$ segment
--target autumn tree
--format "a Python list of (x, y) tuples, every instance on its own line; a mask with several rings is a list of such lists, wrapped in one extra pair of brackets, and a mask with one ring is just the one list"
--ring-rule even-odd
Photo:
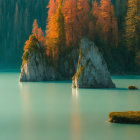
[(79, 27), (78, 25), (79, 29), (79, 35), (80, 37), (84, 36), (88, 34), (88, 29), (89, 25), (88, 27), (89, 21), (89, 14), (90, 8), (88, 2), (88, 0), (77, 0), (77, 9), (78, 9), (77, 13), (78, 11), (77, 15), (78, 13)]
[(69, 46), (77, 46), (78, 44), (79, 38), (78, 33), (79, 35), (78, 31), (79, 27), (78, 29), (79, 23), (77, 15), (77, 5), (76, 0), (66, 0), (64, 3), (63, 11), (64, 13), (65, 29), (66, 37), (66, 45)]
[(54, 15), (56, 12), (56, 4), (55, 0), (50, 0), (48, 5), (47, 8), (49, 9), (48, 14), (48, 20), (47, 18), (48, 22), (51, 18), (53, 14)]
[(40, 43), (43, 43), (44, 39), (44, 35), (42, 30), (40, 26), (40, 29), (38, 26), (37, 19), (35, 19), (33, 25), (32, 33), (34, 34)]
[(33, 27), (32, 32), (34, 34), (37, 36), (38, 32), (38, 26), (37, 19), (35, 19), (33, 23)]
[(44, 34), (41, 28), (42, 27), (38, 28), (38, 33), (37, 38), (39, 42), (43, 43), (44, 39)]
[(99, 7), (97, 1), (94, 1), (92, 4), (92, 8), (90, 12), (90, 16), (89, 27), (89, 31), (88, 35), (91, 40), (95, 41), (96, 39), (97, 37), (98, 39), (98, 32), (96, 27), (97, 25), (97, 21), (99, 17), (100, 11), (99, 12)]
[(34, 52), (32, 51), (36, 52), (39, 51), (40, 48), (38, 47), (39, 43), (38, 40), (34, 34), (33, 34), (29, 36), (29, 41), (28, 39), (25, 43), (24, 49), (24, 53), (22, 57), (23, 61), (23, 65), (29, 58), (29, 52)]
[(136, 51), (139, 48), (140, 44), (140, 1), (138, 0), (129, 0), (128, 3), (128, 8), (126, 20), (126, 37), (127, 45), (128, 49), (132, 51)]
[(100, 13), (99, 13), (100, 15), (98, 17), (97, 24), (97, 28), (99, 28), (98, 30), (102, 31), (101, 32), (101, 34), (104, 39), (105, 42), (106, 40), (107, 44), (109, 44), (111, 46), (117, 46), (118, 44), (118, 27), (117, 20), (115, 15), (114, 8), (111, 2), (111, 0), (101, 0)]
[(140, 69), (136, 67), (139, 66), (140, 68), (140, 61), (139, 63), (140, 57), (139, 58), (140, 50), (140, 1), (138, 0), (129, 0), (128, 3), (128, 8), (126, 20), (126, 46), (127, 46), (129, 51), (128, 56), (128, 62), (127, 62), (129, 65), (129, 70)]
[(63, 0), (58, 0), (58, 4), (57, 15), (58, 29), (58, 44), (59, 50), (60, 52), (64, 49), (62, 48), (65, 48), (66, 40), (65, 31), (64, 16), (62, 10)]
[[(65, 30), (64, 23), (64, 17), (62, 11), (62, 0), (59, 0), (55, 1), (51, 0), (48, 7), (49, 7), (49, 13), (47, 26), (46, 37), (47, 53), (48, 55), (52, 55), (53, 58), (56, 59), (59, 57), (59, 53), (62, 49), (62, 47), (65, 47), (65, 32), (64, 28)], [(54, 8), (56, 9), (53, 9)]]

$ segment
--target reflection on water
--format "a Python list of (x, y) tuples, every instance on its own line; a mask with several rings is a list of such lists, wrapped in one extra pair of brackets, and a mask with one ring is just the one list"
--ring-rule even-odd
[(22, 108), (22, 133), (23, 137), (22, 135), (22, 140), (35, 140), (33, 132), (34, 125), (34, 121), (31, 109), (31, 104), (30, 93), (28, 85), (25, 84), (25, 85), (21, 83), (19, 83), (20, 87), (21, 96)]
[(78, 89), (72, 89), (72, 94), (73, 104), (74, 106), (73, 107), (72, 122), (72, 140), (80, 140), (81, 126), (80, 114), (79, 110), (78, 97), (79, 96)]

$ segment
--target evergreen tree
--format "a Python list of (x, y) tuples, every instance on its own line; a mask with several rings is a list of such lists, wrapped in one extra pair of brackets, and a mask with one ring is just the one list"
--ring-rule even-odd
[(136, 71), (138, 70), (136, 69), (140, 69), (136, 67), (139, 66), (140, 68), (140, 61), (139, 63), (140, 57), (139, 58), (140, 50), (140, 1), (138, 0), (129, 0), (128, 3), (128, 8), (126, 20), (126, 46), (127, 46), (129, 51), (128, 56), (128, 63), (127, 61), (128, 68), (129, 70), (134, 71), (134, 70)]
[(128, 49), (134, 52), (136, 52), (139, 47), (140, 43), (140, 5), (139, 7), (140, 3), (139, 0), (129, 0), (128, 3), (128, 8), (126, 20), (126, 37), (127, 45)]

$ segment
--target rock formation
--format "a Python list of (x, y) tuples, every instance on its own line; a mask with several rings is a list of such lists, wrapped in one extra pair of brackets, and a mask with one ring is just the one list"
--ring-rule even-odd
[(37, 44), (38, 47), (40, 51), (37, 54), (35, 50), (34, 52), (33, 50), (28, 52), (28, 60), (24, 62), (24, 60), (21, 68), (21, 72), (19, 80), (21, 82), (31, 82), (46, 81), (63, 80), (71, 80), (72, 78), (72, 77), (76, 71), (78, 59), (79, 52), (78, 49), (74, 49), (70, 51), (65, 55), (61, 56), (61, 54), (58, 61), (57, 68), (55, 65), (48, 61), (47, 57), (46, 56), (45, 51), (41, 45)]
[[(75, 48), (70, 48), (70, 50), (66, 50), (61, 54), (59, 56), (57, 63), (51, 62), (47, 57), (45, 53), (45, 50), (43, 46), (40, 45), (38, 41), (31, 37), (30, 39), (34, 44), (34, 46), (32, 46), (26, 49), (23, 56), (24, 56), (23, 62), (21, 69), (20, 80), (22, 82), (31, 82), (42, 81), (67, 80), (71, 80), (72, 76), (74, 75), (73, 80), (73, 87), (86, 88), (114, 88), (115, 86), (112, 81), (110, 77), (110, 75), (108, 71), (107, 66), (102, 56), (95, 44), (86, 38), (81, 39), (80, 53), (77, 48), (76, 50)], [(78, 59), (78, 55), (79, 57), (79, 62)], [(24, 61), (25, 58), (26, 61)], [(77, 73), (76, 71), (77, 68)]]
[(140, 111), (129, 111), (125, 112), (113, 112), (109, 113), (109, 120), (108, 121), (112, 123), (116, 123), (127, 124), (140, 124)]
[[(47, 63), (47, 60), (44, 53), (46, 51), (40, 51), (39, 53), (33, 52), (35, 51), (30, 51), (28, 54), (28, 60), (25, 62), (23, 62), (21, 69), (20, 79), (18, 79), (22, 82), (30, 82), (39, 81), (54, 80), (56, 77), (55, 69)], [(40, 50), (43, 49), (38, 43), (38, 46)]]
[(73, 77), (73, 87), (84, 88), (115, 88), (115, 86), (112, 81), (105, 61), (103, 57), (99, 51), (95, 44), (86, 38), (84, 38), (81, 40), (80, 51), (78, 65), (76, 74)]

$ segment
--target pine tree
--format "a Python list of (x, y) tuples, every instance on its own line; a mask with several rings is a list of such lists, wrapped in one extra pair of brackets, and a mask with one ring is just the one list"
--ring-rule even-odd
[(44, 34), (41, 28), (42, 27), (38, 28), (38, 33), (37, 38), (39, 42), (43, 43), (44, 39)]
[(33, 23), (33, 27), (32, 32), (35, 36), (36, 35), (37, 38), (38, 30), (38, 26), (37, 19), (35, 19)]
[(127, 68), (132, 71), (133, 71), (140, 68), (140, 60), (139, 62), (140, 58), (139, 56), (140, 52), (140, 1), (138, 0), (129, 0), (128, 3), (128, 8), (126, 20), (126, 46), (127, 46), (129, 51), (128, 58), (129, 67)]
[(49, 55), (53, 57), (53, 51), (54, 51), (57, 44), (58, 33), (57, 31), (58, 27), (56, 19), (56, 8), (57, 10), (56, 4), (54, 0), (50, 0), (48, 5), (47, 8), (49, 8), (48, 13), (47, 23), (46, 30), (47, 28), (46, 33), (46, 38), (45, 36), (46, 40), (46, 44), (47, 46), (46, 51), (47, 55)]
[(53, 14), (54, 15), (56, 12), (56, 10), (57, 8), (55, 0), (50, 0), (48, 5), (47, 8), (49, 9), (48, 14), (48, 19), (46, 20), (49, 20)]
[(69, 46), (77, 46), (78, 44), (79, 38), (78, 33), (79, 33), (78, 29), (79, 23), (77, 15), (77, 9), (76, 0), (66, 0), (64, 4), (63, 12), (64, 12), (65, 29), (66, 35), (66, 45)]
[(96, 41), (96, 38), (98, 38), (98, 32), (96, 27), (97, 25), (97, 21), (99, 17), (100, 11), (99, 12), (99, 7), (97, 1), (94, 1), (92, 5), (92, 8), (90, 12), (90, 16), (89, 29), (89, 34), (88, 35), (91, 40)]
[(128, 49), (135, 52), (139, 46), (140, 44), (140, 19), (140, 5), (139, 7), (140, 3), (139, 0), (129, 0), (128, 3), (128, 8), (126, 20), (126, 37), (127, 45)]
[(52, 56), (54, 59), (58, 59), (60, 51), (64, 48), (61, 47), (65, 47), (65, 32), (64, 28), (65, 30), (64, 23), (64, 17), (62, 11), (62, 4), (63, 4), (62, 0), (57, 0), (55, 3), (55, 8), (53, 12), (51, 12), (50, 13), (50, 9), (52, 11), (52, 7), (54, 7), (54, 2), (53, 5), (50, 5), (50, 2), (49, 5), (49, 14), (47, 27), (46, 36), (47, 53), (47, 54), (52, 55)]
[(88, 29), (89, 25), (88, 27), (89, 19), (89, 12), (90, 6), (89, 8), (88, 0), (77, 0), (77, 5), (78, 13), (79, 27), (78, 25), (79, 29), (79, 35), (80, 37), (84, 36), (88, 34)]
[[(97, 24), (99, 26), (99, 30), (100, 30), (102, 35), (104, 39), (107, 43), (108, 44), (111, 46), (117, 46), (118, 44), (118, 27), (117, 20), (115, 15), (114, 8), (111, 2), (111, 0), (101, 0), (100, 12), (100, 16), (99, 14)], [(101, 31), (100, 29), (101, 27)]]
[(38, 27), (37, 19), (35, 19), (33, 25), (32, 33), (34, 34), (40, 43), (43, 43), (44, 39), (44, 35), (42, 29)]
[(60, 0), (58, 2), (59, 6), (58, 4), (57, 16), (58, 28), (58, 43), (59, 51), (61, 52), (65, 47), (66, 42), (65, 29), (64, 20), (64, 16), (62, 12), (62, 6), (63, 2), (64, 1)]

